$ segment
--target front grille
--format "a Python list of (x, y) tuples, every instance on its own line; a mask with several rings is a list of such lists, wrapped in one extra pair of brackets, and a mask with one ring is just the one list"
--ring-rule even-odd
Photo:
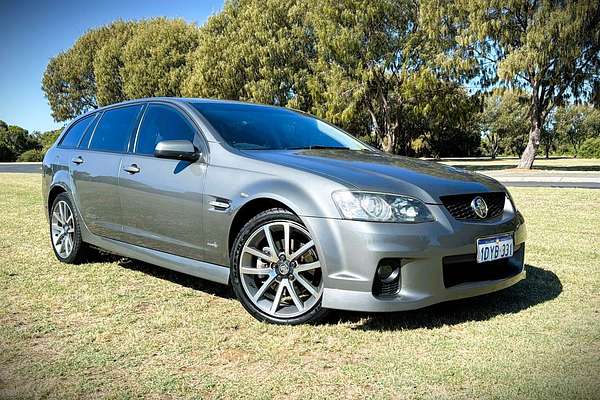
[(469, 282), (476, 282), (506, 279), (516, 275), (522, 271), (524, 259), (525, 246), (523, 243), (520, 247), (516, 248), (512, 257), (483, 263), (476, 263), (476, 254), (449, 256), (443, 258), (443, 276), (444, 284), (446, 288)]
[[(442, 202), (451, 215), (458, 220), (486, 220), (495, 218), (501, 216), (503, 212), (505, 203), (506, 195), (504, 192), (490, 192), (488, 193), (482, 193), (466, 194), (442, 196), (440, 198)], [(488, 210), (487, 216), (483, 219), (477, 216), (471, 206), (471, 203), (476, 196), (479, 196), (483, 198), (487, 204)]]

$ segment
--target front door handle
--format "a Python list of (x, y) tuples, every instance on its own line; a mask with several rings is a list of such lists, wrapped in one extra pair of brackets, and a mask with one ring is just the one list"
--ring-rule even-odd
[(84, 161), (82, 157), (80, 156), (76, 156), (78, 157), (74, 157), (71, 161), (76, 164), (78, 164), (78, 165), (83, 163)]
[(124, 170), (125, 171), (131, 174), (135, 174), (140, 172), (141, 170), (136, 164), (132, 164), (132, 165), (123, 168)]

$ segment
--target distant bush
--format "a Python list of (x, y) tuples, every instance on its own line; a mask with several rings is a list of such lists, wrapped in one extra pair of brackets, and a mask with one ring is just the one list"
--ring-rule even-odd
[(600, 136), (595, 138), (589, 138), (584, 141), (581, 146), (578, 154), (580, 158), (600, 158)]
[(22, 162), (38, 162), (42, 161), (44, 156), (44, 152), (42, 150), (36, 149), (32, 149), (26, 151), (19, 155), (17, 161)]

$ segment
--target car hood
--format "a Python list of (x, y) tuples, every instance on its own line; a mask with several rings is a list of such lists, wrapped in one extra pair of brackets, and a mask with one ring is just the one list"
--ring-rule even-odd
[(475, 193), (505, 191), (504, 187), (497, 181), (489, 177), (433, 162), (406, 157), (391, 155), (379, 152), (343, 150), (316, 149), (312, 150), (261, 151), (246, 151), (247, 156), (266, 162), (302, 170), (331, 178), (360, 190), (402, 194), (415, 197), (429, 203), (440, 203), (440, 196), (455, 194)]

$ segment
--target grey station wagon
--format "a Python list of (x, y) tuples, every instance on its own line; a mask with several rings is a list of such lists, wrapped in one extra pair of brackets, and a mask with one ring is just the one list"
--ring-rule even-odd
[(437, 303), (497, 291), (524, 279), (525, 223), (506, 188), (491, 178), (431, 162), (385, 154), (366, 145), (327, 122), (291, 109), (236, 102), (198, 99), (154, 98), (127, 102), (98, 109), (73, 120), (46, 155), (43, 164), (43, 196), (50, 224), (51, 243), (58, 260), (69, 263), (82, 262), (90, 246), (231, 286), (242, 304), (257, 319), (274, 323), (295, 324), (318, 320), (329, 308), (373, 312), (411, 310)]

